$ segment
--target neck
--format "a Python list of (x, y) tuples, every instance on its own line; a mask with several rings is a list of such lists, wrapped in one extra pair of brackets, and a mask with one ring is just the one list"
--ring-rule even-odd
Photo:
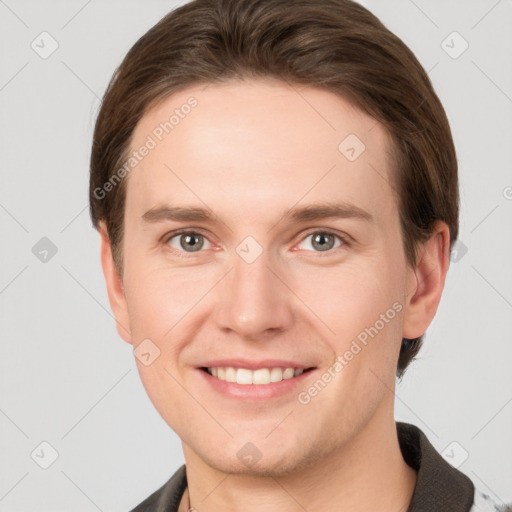
[(296, 512), (299, 508), (321, 512), (330, 512), (342, 502), (344, 512), (366, 512), (371, 509), (383, 512), (405, 512), (409, 505), (416, 485), (417, 473), (405, 463), (399, 447), (394, 418), (392, 413), (383, 418), (376, 413), (364, 428), (348, 442), (314, 465), (307, 466), (293, 473), (280, 477), (226, 473), (218, 470), (205, 463), (188, 445), (183, 445), (186, 464), (188, 485), (179, 508), (179, 512), (187, 512), (189, 506), (200, 512), (233, 512), (241, 510), (245, 512)]

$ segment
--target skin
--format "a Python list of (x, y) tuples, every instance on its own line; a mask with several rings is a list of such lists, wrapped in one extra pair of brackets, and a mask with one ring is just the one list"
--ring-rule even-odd
[[(388, 132), (381, 125), (336, 94), (309, 87), (291, 86), (275, 79), (255, 79), (192, 87), (173, 95), (145, 114), (133, 134), (132, 149), (139, 148), (156, 127), (193, 95), (199, 103), (128, 175), (123, 253), (125, 269), (122, 279), (115, 270), (105, 224), (100, 224), (102, 265), (119, 335), (135, 348), (147, 337), (162, 351), (149, 367), (136, 360), (141, 380), (156, 409), (181, 439), (187, 468), (188, 488), (179, 507), (183, 512), (190, 502), (198, 511), (330, 511), (341, 502), (345, 511), (405, 511), (413, 493), (417, 473), (404, 462), (398, 444), (394, 415), (395, 374), (402, 337), (415, 338), (424, 333), (437, 311), (449, 263), (449, 233), (447, 225), (439, 221), (430, 239), (421, 246), (416, 267), (407, 266), (402, 243), (397, 203), (393, 188)], [(317, 368), (296, 391), (265, 403), (225, 397), (212, 389), (195, 368), (207, 359), (224, 357), (292, 359)], [(307, 390), (364, 329), (374, 324), (396, 301), (403, 307), (308, 405), (297, 401), (297, 392)], [(373, 219), (328, 218), (297, 223), (282, 217), (288, 209), (321, 202), (346, 202), (365, 210)], [(144, 212), (162, 205), (209, 208), (216, 215), (214, 223), (182, 221), (143, 223)], [(180, 237), (163, 236), (185, 227), (205, 236), (200, 252), (188, 252), (180, 246)], [(366, 150), (352, 163), (338, 149), (339, 143), (352, 133), (365, 143)], [(247, 236), (253, 236), (264, 252), (249, 264), (235, 250)], [(260, 460), (249, 468), (236, 455), (249, 440), (263, 454)], [(326, 230), (340, 236), (328, 251), (320, 251), (312, 238)]]

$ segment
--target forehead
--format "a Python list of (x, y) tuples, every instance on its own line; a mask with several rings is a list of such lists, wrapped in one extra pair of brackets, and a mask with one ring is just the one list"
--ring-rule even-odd
[(297, 202), (343, 200), (382, 213), (396, 209), (390, 179), (389, 137), (382, 125), (341, 97), (325, 90), (289, 84), (275, 80), (234, 81), (191, 87), (171, 95), (144, 115), (135, 130), (130, 151), (138, 151), (145, 146), (149, 148), (128, 175), (127, 208), (141, 216), (147, 209), (166, 204), (195, 205), (221, 210), (232, 216), (242, 215), (249, 218), (270, 209), (285, 210)]

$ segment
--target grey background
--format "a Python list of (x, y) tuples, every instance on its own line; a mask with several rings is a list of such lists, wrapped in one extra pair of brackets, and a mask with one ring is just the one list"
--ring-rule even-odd
[[(139, 380), (131, 347), (118, 337), (108, 301), (99, 259), (99, 235), (92, 228), (88, 211), (88, 162), (93, 125), (100, 99), (115, 68), (135, 40), (177, 4), (163, 1), (56, 1), (0, 0), (0, 47), (1, 163), (0, 218), (2, 233), (0, 279), (1, 331), (0, 383), (0, 511), (128, 511), (166, 481), (184, 461), (179, 439), (154, 409)], [(396, 393), (396, 419), (417, 424), (441, 453), (460, 467), (481, 489), (500, 501), (512, 501), (512, 342), (512, 230), (512, 1), (368, 0), (363, 3), (410, 46), (428, 72), (449, 116), (458, 153), (462, 200), (460, 246), (450, 270), (438, 315), (430, 328), (419, 359), (410, 367)], [(59, 43), (56, 51), (44, 60), (30, 45), (40, 44), (43, 30)], [(48, 248), (47, 236), (58, 250), (43, 263), (34, 253)], [(463, 40), (446, 37), (456, 30), (470, 46), (458, 59), (446, 54), (460, 51)], [(59, 456), (47, 470), (38, 465), (51, 462), (51, 449), (40, 442), (48, 442)], [(45, 39), (44, 48), (50, 49), (51, 40)]]

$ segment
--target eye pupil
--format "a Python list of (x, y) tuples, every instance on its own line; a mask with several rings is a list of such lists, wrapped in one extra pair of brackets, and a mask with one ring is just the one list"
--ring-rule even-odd
[(334, 236), (330, 234), (324, 233), (317, 233), (313, 238), (313, 244), (318, 250), (323, 251), (328, 250), (332, 248), (334, 244)]
[(202, 235), (190, 234), (185, 234), (180, 236), (180, 244), (182, 248), (186, 250), (191, 249), (189, 252), (197, 251), (201, 249), (205, 241), (202, 239)]

